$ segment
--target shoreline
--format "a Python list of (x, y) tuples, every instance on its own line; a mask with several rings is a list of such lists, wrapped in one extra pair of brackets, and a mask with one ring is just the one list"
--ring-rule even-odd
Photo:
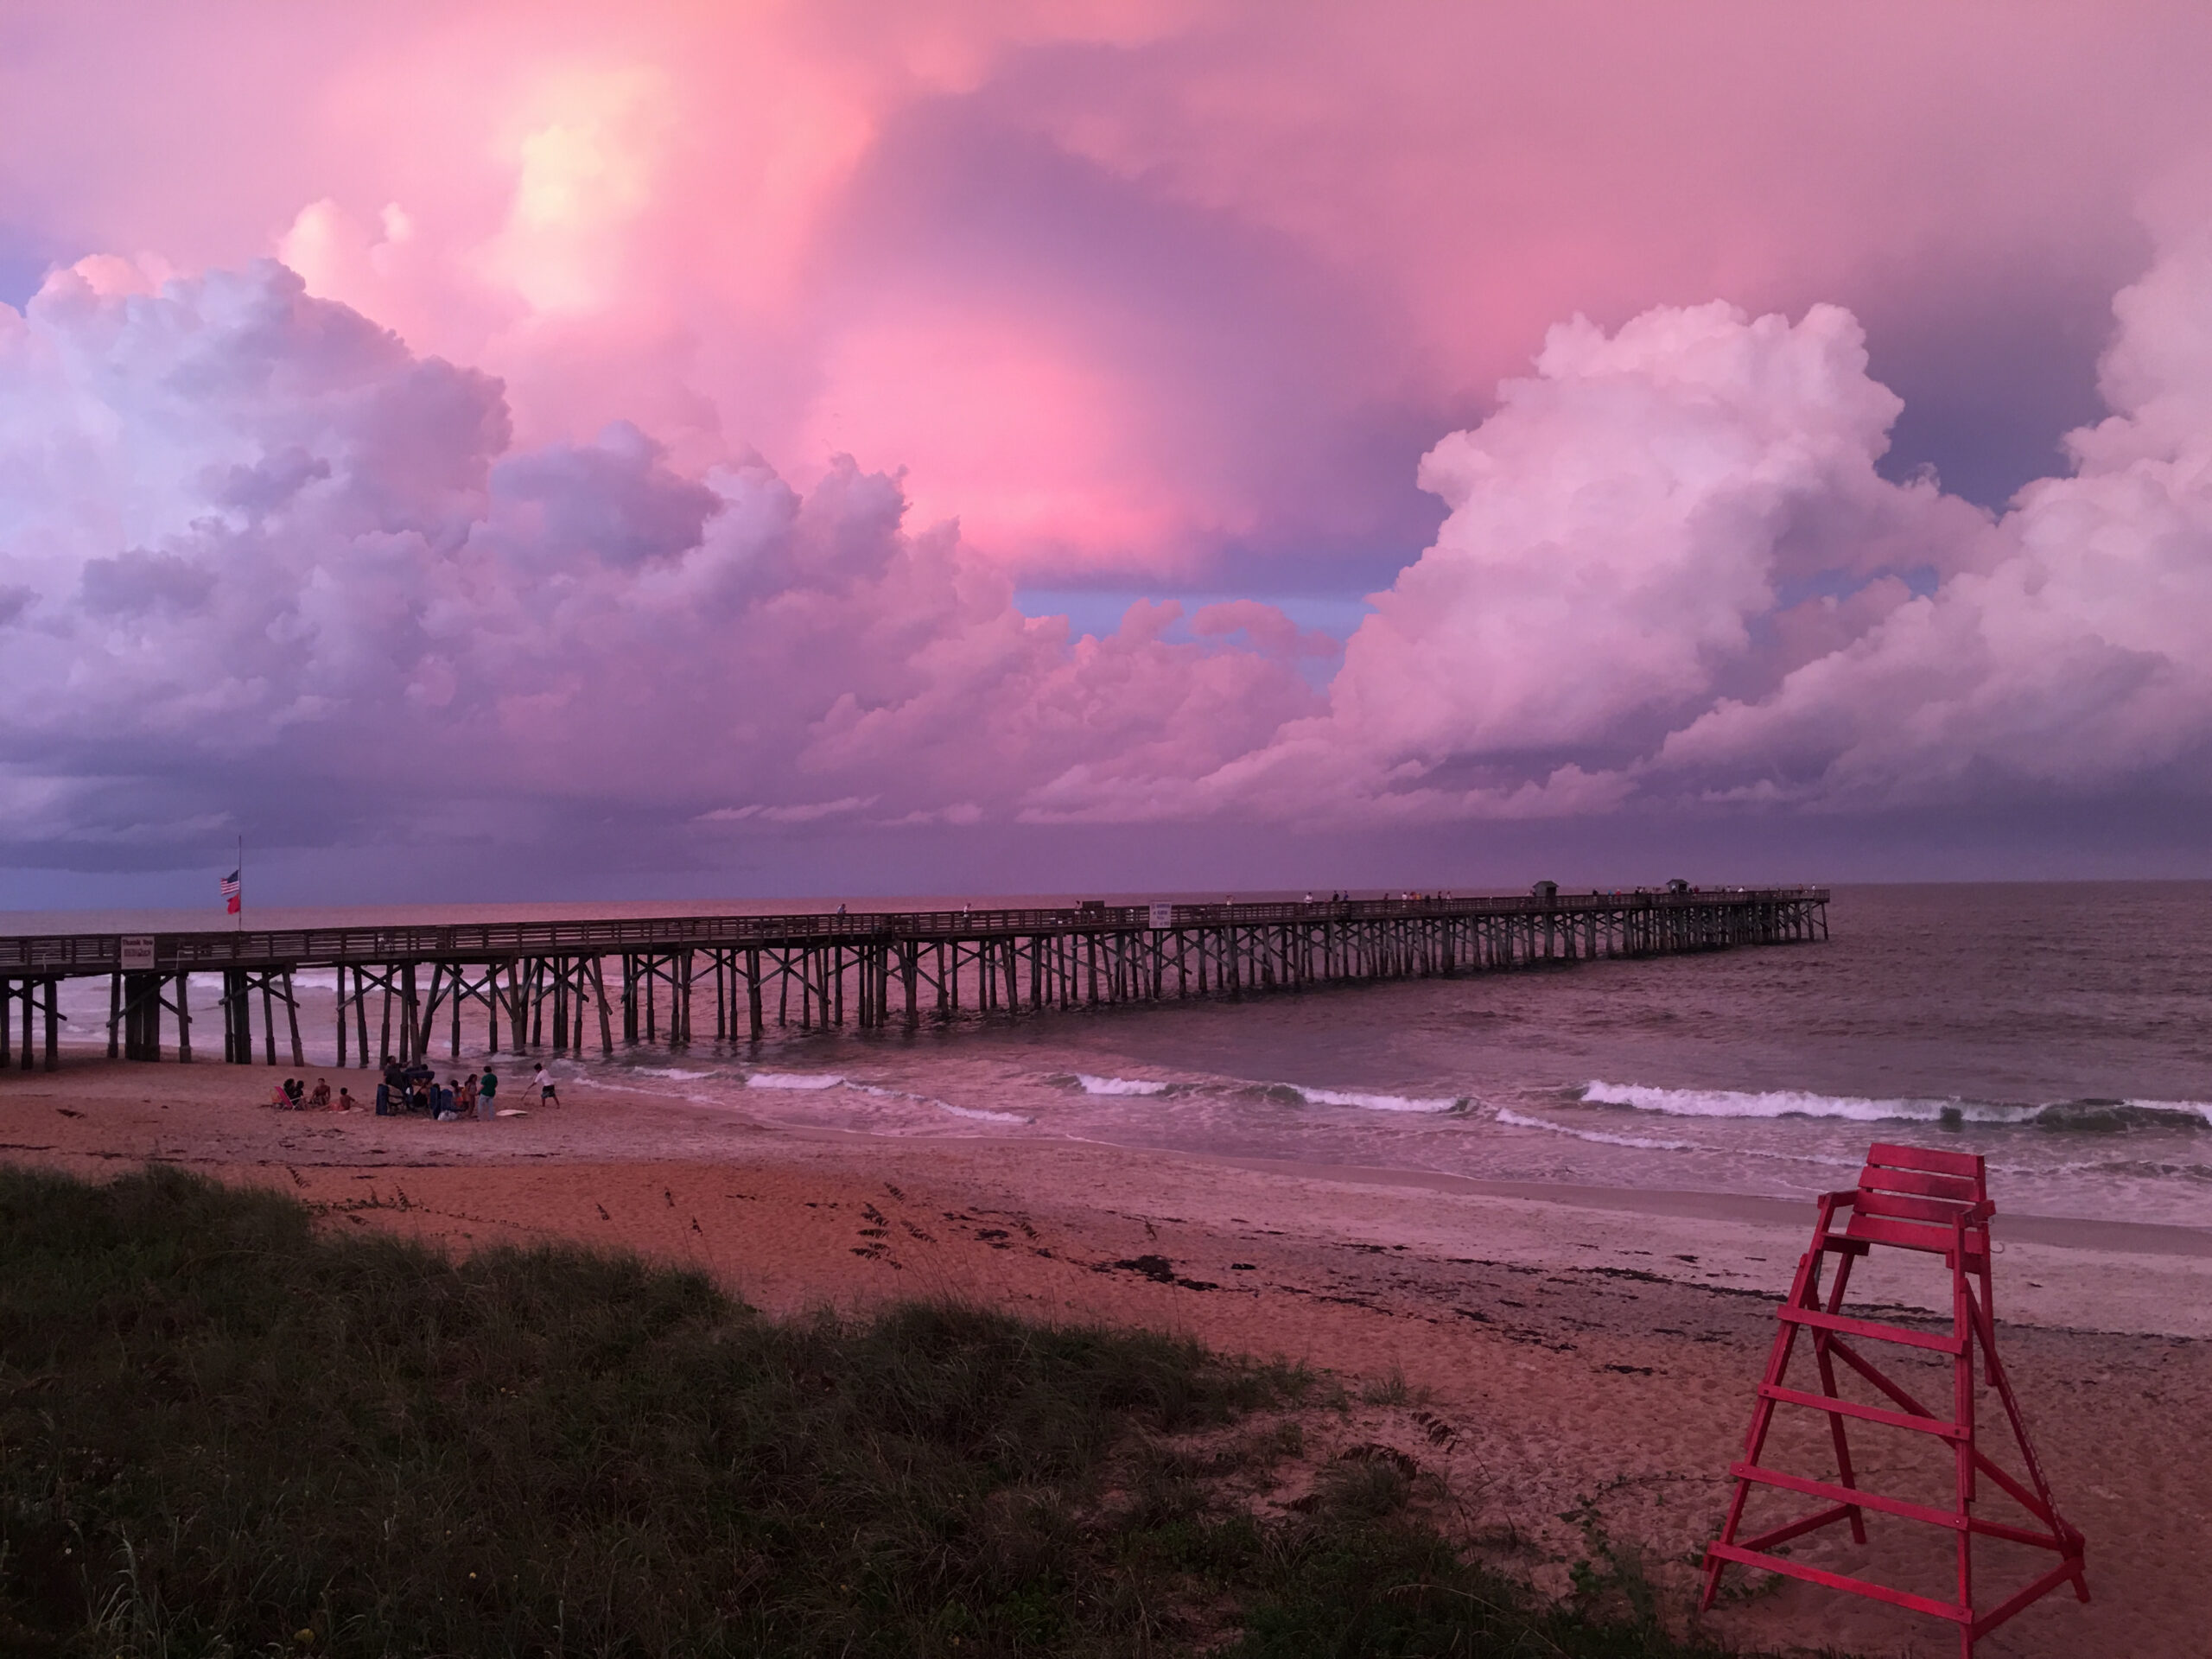
[[(1573, 1187), (1134, 1149), (1097, 1142), (806, 1130), (563, 1078), (563, 1106), (486, 1125), (270, 1109), (240, 1103), (268, 1071), (84, 1061), (0, 1081), (0, 1156), (99, 1178), (122, 1165), (159, 1160), (295, 1194), (335, 1229), (378, 1228), (464, 1251), (510, 1243), (610, 1246), (703, 1272), (768, 1314), (867, 1311), (891, 1300), (952, 1296), (1037, 1319), (1166, 1329), (1227, 1351), (1301, 1361), (1345, 1380), (1354, 1403), (1316, 1432), (1395, 1444), (1461, 1496), (1473, 1537), (1508, 1528), (1530, 1547), (1513, 1566), (1555, 1594), (1587, 1544), (1563, 1515), (1596, 1514), (1611, 1538), (1643, 1550), (1670, 1606), (1688, 1605), (1694, 1553), (1714, 1529), (1774, 1326), (1772, 1306), (1806, 1242), (1811, 1205), (1724, 1194)], [(2063, 1509), (2091, 1537), (2091, 1605), (2048, 1600), (1981, 1644), (1989, 1659), (2069, 1659), (2078, 1652), (2183, 1653), (2212, 1618), (2212, 1587), (2195, 1568), (2212, 1523), (2212, 1465), (2196, 1432), (2212, 1401), (2212, 1243), (2186, 1228), (1999, 1217), (2012, 1224), (1997, 1284), (2003, 1344)], [(1868, 1654), (1950, 1652), (1933, 1621), (1793, 1582), (1716, 1611), (1713, 1633), (1747, 1645), (1825, 1644)], [(1910, 1586), (1932, 1557), (1925, 1535), (1901, 1522), (1860, 1546), (1823, 1539), (1805, 1559)], [(1817, 1471), (1826, 1438), (1793, 1428), (1777, 1443)], [(1872, 1286), (1881, 1300), (1931, 1305), (1924, 1285)], [(1378, 1382), (1406, 1405), (1364, 1404)]]

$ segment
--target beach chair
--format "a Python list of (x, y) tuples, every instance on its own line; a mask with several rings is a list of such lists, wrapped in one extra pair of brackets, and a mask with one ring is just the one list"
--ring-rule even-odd
[[(1990, 1224), (1993, 1211), (1980, 1155), (1876, 1143), (1855, 1188), (1822, 1196), (1810, 1246), (1798, 1264), (1755, 1404), (1742, 1459), (1730, 1466), (1735, 1486), (1719, 1539), (1707, 1548), (1702, 1607), (1711, 1607), (1728, 1563), (1759, 1567), (1947, 1619), (1958, 1627), (1961, 1659), (1970, 1659), (1977, 1639), (2063, 1583), (2087, 1602), (2083, 1535), (2060, 1516), (2030, 1440), (2029, 1431), (1997, 1353), (1992, 1300)], [(1955, 1542), (1956, 1596), (1948, 1602), (1791, 1560), (1774, 1553), (1783, 1543), (1843, 1521), (1863, 1543), (1868, 1510), (1949, 1531)], [(1880, 1248), (1942, 1255), (1952, 1287), (1949, 1330), (1938, 1332), (1849, 1316), (1841, 1310), (1853, 1263)], [(1847, 1425), (1857, 1421), (1948, 1441), (1955, 1469), (1955, 1502), (1947, 1510), (1866, 1490), (1855, 1479)], [(1827, 1414), (1836, 1468), (1833, 1481), (1783, 1471), (1761, 1462), (1777, 1408), (1788, 1405)], [(2057, 1562), (1999, 1602), (1976, 1611), (1971, 1557), (1976, 1535), (2051, 1550)], [(1953, 1389), (1947, 1413), (1923, 1404), (1859, 1351), (1860, 1341), (1895, 1344), (1950, 1357)], [(1974, 1357), (1979, 1349), (1983, 1378), (2001, 1403), (2025, 1471), (2022, 1480), (1986, 1456), (1977, 1437)], [(1821, 1501), (1824, 1507), (1745, 1539), (1738, 1536), (1747, 1496), (1758, 1484)], [(1999, 1521), (1975, 1512), (1980, 1480), (1985, 1479), (2025, 1511), (2024, 1524)], [(1819, 1389), (1790, 1388), (1785, 1379), (1802, 1331), (1808, 1332)], [(1839, 1396), (1838, 1361), (1866, 1382), (1887, 1403), (1877, 1407)], [(1825, 1300), (1821, 1290), (1823, 1263), (1831, 1254), (1839, 1259)]]

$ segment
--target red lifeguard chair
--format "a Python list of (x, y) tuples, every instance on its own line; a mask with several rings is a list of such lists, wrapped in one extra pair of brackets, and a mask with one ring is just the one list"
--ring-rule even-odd
[[(1961, 1659), (1971, 1659), (1976, 1640), (2062, 1583), (2087, 1602), (2083, 1535), (2059, 1514), (2032, 1447), (2025, 1422), (1996, 1352), (1991, 1281), (1990, 1203), (1981, 1156), (1876, 1143), (1855, 1188), (1822, 1196), (1810, 1248), (1799, 1262), (1753, 1410), (1743, 1459), (1730, 1467), (1736, 1484), (1720, 1538), (1707, 1548), (1702, 1607), (1711, 1607), (1725, 1567), (1733, 1561), (1863, 1595), (1954, 1622), (1958, 1626)], [(1866, 1541), (1864, 1512), (1869, 1510), (1949, 1530), (1955, 1539), (1956, 1597), (1948, 1603), (1774, 1554), (1777, 1545), (1846, 1520), (1856, 1541)], [(1847, 1316), (1841, 1311), (1853, 1264), (1878, 1246), (1942, 1255), (1952, 1288), (1951, 1330), (1946, 1334)], [(1955, 1503), (1948, 1510), (1865, 1490), (1856, 1482), (1845, 1425), (1853, 1420), (1936, 1437), (1951, 1444), (1955, 1468)], [(1784, 1472), (1760, 1462), (1777, 1406), (1816, 1409), (1828, 1417), (1837, 1473), (1833, 1482)], [(1977, 1535), (2050, 1549), (2057, 1563), (1984, 1612), (1974, 1610), (1971, 1548)], [(1853, 1340), (1864, 1338), (1945, 1354), (1952, 1357), (1953, 1395), (1947, 1415), (1930, 1409), (1859, 1352)], [(1977, 1443), (1974, 1352), (1979, 1347), (1986, 1381), (2002, 1404), (2025, 1468), (2024, 1482), (1997, 1465)], [(1758, 1484), (1826, 1501), (1827, 1506), (1745, 1540), (1738, 1536), (1748, 1493)], [(2010, 1524), (1974, 1513), (1978, 1478), (1983, 1476), (2025, 1510), (2029, 1524)], [(1809, 1330), (1820, 1391), (1789, 1388), (1784, 1381), (1801, 1329)], [(1836, 1361), (1853, 1370), (1891, 1403), (1881, 1408), (1840, 1398), (1836, 1385)], [(1821, 1287), (1823, 1262), (1831, 1253), (1840, 1258), (1824, 1302)], [(1833, 1227), (1839, 1211), (1850, 1212), (1840, 1231)]]

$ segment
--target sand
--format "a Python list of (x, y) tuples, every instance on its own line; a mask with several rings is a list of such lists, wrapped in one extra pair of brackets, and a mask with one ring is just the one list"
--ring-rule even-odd
[[(1694, 1553), (1715, 1530), (1782, 1291), (1811, 1223), (1808, 1206), (1697, 1194), (1535, 1187), (1427, 1175), (1210, 1160), (1067, 1142), (861, 1137), (786, 1130), (731, 1110), (564, 1081), (563, 1107), (481, 1125), (268, 1109), (269, 1071), (68, 1059), (62, 1071), (0, 1077), (0, 1155), (97, 1176), (155, 1159), (297, 1193), (337, 1228), (382, 1228), (462, 1248), (561, 1239), (619, 1246), (703, 1270), (753, 1304), (777, 1313), (950, 1294), (1038, 1317), (1166, 1328), (1233, 1351), (1323, 1367), (1376, 1400), (1319, 1424), (1314, 1450), (1376, 1439), (1408, 1452), (1450, 1492), (1465, 1533), (1545, 1588), (1563, 1589), (1590, 1520), (1643, 1557), (1678, 1607), (1693, 1599)], [(2049, 1597), (1980, 1644), (1982, 1655), (2212, 1659), (2212, 1230), (2004, 1217), (1998, 1284), (2001, 1345), (2063, 1510), (2088, 1534), (2092, 1604)], [(1807, 1585), (1731, 1572), (1735, 1592), (1709, 1619), (1714, 1632), (1743, 1643), (1889, 1655), (1955, 1654), (1949, 1626)], [(1942, 1594), (1948, 1544), (1927, 1529), (1874, 1516), (1866, 1547), (1835, 1529), (1802, 1547), (1802, 1559)], [(1941, 1502), (1942, 1472), (1920, 1440), (1870, 1428), (1857, 1445), (1862, 1480)], [(1828, 1471), (1816, 1418), (1781, 1435), (1770, 1460), (1821, 1477)], [(1980, 1552), (1981, 1581), (1993, 1588), (2025, 1579), (2028, 1553)], [(1881, 1283), (1886, 1300), (1930, 1306), (1935, 1284)], [(366, 1074), (316, 1071), (361, 1096), (373, 1094)]]

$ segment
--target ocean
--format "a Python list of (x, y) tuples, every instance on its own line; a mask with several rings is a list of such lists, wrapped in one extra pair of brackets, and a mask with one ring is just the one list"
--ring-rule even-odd
[[(702, 1042), (559, 1061), (556, 1076), (690, 1103), (699, 1111), (875, 1135), (1074, 1139), (1182, 1152), (1519, 1181), (1800, 1197), (1847, 1184), (1872, 1140), (1900, 1140), (1984, 1153), (2003, 1211), (2212, 1226), (2212, 1036), (2207, 1030), (2212, 883), (2077, 883), (1838, 888), (1828, 942), (1149, 1007), (1106, 1008), (868, 1033), (774, 1033), (760, 1046)], [(311, 1064), (330, 1058), (330, 976), (307, 976), (302, 1014)], [(105, 982), (82, 981), (64, 1001), (74, 1041), (105, 1034)], [(262, 914), (257, 925), (398, 919), (381, 910)], [(176, 926), (166, 915), (67, 918), (70, 925)], [(498, 907), (504, 917), (635, 913), (577, 906)], [(667, 912), (782, 911), (813, 906), (663, 906)], [(957, 906), (952, 900), (853, 900), (854, 909)], [(219, 993), (213, 979), (193, 992), (204, 1010)]]

